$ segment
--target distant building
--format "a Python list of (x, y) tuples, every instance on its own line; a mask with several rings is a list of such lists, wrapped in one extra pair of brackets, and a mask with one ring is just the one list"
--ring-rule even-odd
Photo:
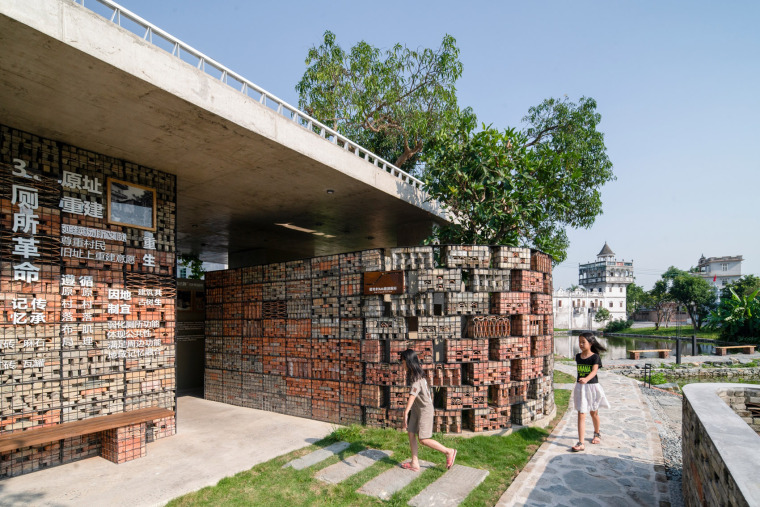
[(710, 283), (719, 295), (723, 287), (737, 280), (741, 277), (741, 264), (744, 258), (740, 255), (734, 256), (715, 257), (705, 258), (703, 254), (699, 260), (697, 266), (697, 274)]
[(611, 314), (611, 320), (626, 318), (626, 290), (628, 285), (634, 282), (633, 261), (618, 260), (606, 241), (595, 262), (579, 265), (579, 288), (573, 291), (562, 289), (555, 290), (553, 294), (554, 316), (554, 328), (569, 329), (596, 329), (603, 327), (606, 323), (601, 324), (594, 321), (594, 317), (599, 309), (606, 308)]

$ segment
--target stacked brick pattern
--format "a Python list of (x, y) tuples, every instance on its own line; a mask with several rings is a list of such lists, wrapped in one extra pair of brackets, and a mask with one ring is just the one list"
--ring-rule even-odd
[[(398, 353), (409, 347), (417, 351), (435, 395), (435, 430), (443, 432), (482, 431), (510, 427), (512, 423), (526, 424), (552, 411), (553, 327), (551, 308), (551, 258), (540, 252), (516, 247), (461, 246), (415, 247), (363, 251), (290, 262), (208, 273), (206, 278), (207, 302), (205, 395), (207, 399), (343, 424), (360, 423), (380, 427), (399, 427), (408, 393), (405, 372)], [(363, 296), (363, 272), (403, 270), (405, 282), (404, 294)]]
[[(12, 433), (151, 406), (175, 409), (174, 321), (175, 317), (175, 250), (176, 182), (174, 176), (0, 125), (0, 384), (0, 433)], [(0, 477), (12, 476), (102, 453), (119, 462), (137, 453), (105, 435), (94, 434), (0, 454)], [(106, 199), (108, 177), (156, 190), (156, 230), (151, 233), (155, 244), (147, 244), (143, 230), (108, 223)], [(174, 421), (163, 420), (143, 425), (151, 440), (174, 433)], [(38, 268), (35, 279), (19, 280), (17, 267), (26, 261)], [(37, 198), (27, 211), (21, 208), (24, 194)], [(29, 257), (23, 257), (23, 244), (31, 248)], [(36, 216), (36, 226), (29, 226), (29, 214)]]

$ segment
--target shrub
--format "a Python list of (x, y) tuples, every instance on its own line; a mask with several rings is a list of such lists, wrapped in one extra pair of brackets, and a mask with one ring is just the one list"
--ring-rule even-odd
[(634, 321), (631, 319), (625, 320), (627, 319), (619, 318), (621, 319), (616, 319), (609, 322), (605, 328), (605, 332), (617, 332), (631, 327)]

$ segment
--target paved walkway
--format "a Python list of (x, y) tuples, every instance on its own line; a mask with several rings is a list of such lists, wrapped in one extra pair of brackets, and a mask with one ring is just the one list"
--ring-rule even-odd
[[(613, 505), (669, 506), (670, 502), (669, 490), (664, 470), (660, 439), (649, 409), (635, 380), (603, 370), (599, 376), (612, 408), (600, 410), (602, 443), (598, 445), (589, 444), (594, 430), (587, 415), (585, 452), (573, 453), (569, 450), (577, 440), (577, 416), (571, 399), (570, 407), (548, 440), (541, 447), (498, 502), (498, 506), (544, 506), (591, 507)], [(574, 375), (574, 366), (558, 364), (555, 369)]]
[(334, 428), (333, 424), (215, 402), (188, 396), (178, 397), (178, 431), (176, 435), (148, 444), (146, 457), (118, 465), (99, 457), (95, 457), (0, 481), (0, 506), (121, 506), (136, 507), (164, 505), (171, 499), (216, 483), (223, 478), (251, 468), (255, 465), (309, 445), (327, 436)]

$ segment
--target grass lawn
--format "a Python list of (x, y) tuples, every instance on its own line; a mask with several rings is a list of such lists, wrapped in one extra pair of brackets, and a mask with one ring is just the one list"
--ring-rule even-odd
[[(670, 327), (661, 326), (658, 330), (653, 327), (649, 328), (627, 328), (616, 333), (637, 334), (673, 338), (677, 335), (681, 337), (690, 337), (693, 333), (693, 327), (689, 325), (687, 326), (682, 325), (678, 328), (672, 324)], [(698, 338), (709, 339), (719, 339), (719, 331), (707, 331), (703, 329), (697, 332), (696, 334)]]
[[(408, 501), (445, 472), (445, 460), (442, 454), (420, 446), (420, 459), (434, 462), (437, 466), (422, 473), (420, 477), (386, 502), (355, 492), (359, 487), (377, 475), (410, 457), (407, 434), (397, 430), (370, 428), (355, 425), (336, 429), (331, 435), (313, 445), (258, 465), (249, 470), (221, 480), (218, 484), (175, 499), (168, 506), (224, 505), (229, 506), (267, 505), (308, 506), (316, 505), (347, 506), (384, 505), (396, 506), (406, 505)], [(458, 449), (456, 463), (489, 471), (487, 478), (472, 492), (463, 505), (468, 506), (494, 505), (516, 476), (546, 439), (567, 409), (570, 391), (558, 390), (554, 395), (558, 414), (547, 429), (525, 428), (506, 436), (483, 436), (467, 437), (437, 434), (433, 437), (447, 446)], [(313, 478), (314, 472), (366, 448), (394, 451), (391, 458), (380, 462), (337, 485), (327, 485)], [(305, 470), (282, 469), (284, 463), (340, 440), (353, 444), (339, 456), (333, 457)]]
[(554, 378), (552, 382), (562, 384), (575, 383), (577, 379), (575, 376), (560, 371), (554, 370)]

